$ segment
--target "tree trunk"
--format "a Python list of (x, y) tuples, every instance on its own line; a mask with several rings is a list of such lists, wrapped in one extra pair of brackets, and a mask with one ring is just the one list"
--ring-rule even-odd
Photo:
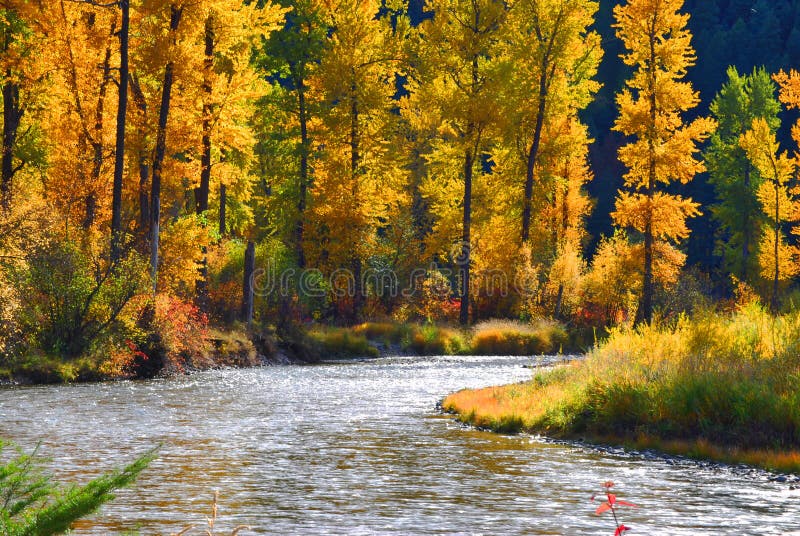
[(120, 43), (119, 92), (116, 130), (115, 164), (113, 182), (111, 229), (111, 242), (110, 257), (112, 264), (117, 262), (121, 257), (122, 227), (122, 198), (124, 167), (125, 143), (125, 129), (128, 94), (129, 69), (128, 60), (130, 13), (130, 0), (118, 0), (121, 11), (121, 26), (119, 35)]
[(780, 196), (780, 184), (778, 175), (776, 169), (775, 180), (775, 187), (774, 191), (775, 195), (774, 234), (774, 273), (772, 294), (771, 301), (771, 310), (773, 314), (777, 314), (779, 307), (779, 296), (778, 298), (780, 276), (779, 257), (779, 243), (781, 227), (780, 222), (780, 206), (779, 202)]
[(109, 78), (111, 52), (111, 48), (106, 48), (104, 59), (102, 66), (103, 74), (103, 78), (99, 88), (97, 106), (95, 116), (94, 134), (92, 142), (93, 150), (93, 164), (91, 176), (91, 183), (93, 190), (87, 195), (86, 202), (86, 211), (83, 226), (86, 230), (94, 226), (97, 200), (97, 195), (94, 189), (99, 183), (103, 168), (105, 147), (103, 134), (105, 103)]
[[(653, 254), (654, 238), (652, 225), (653, 209), (653, 201), (656, 183), (656, 154), (655, 141), (651, 136), (648, 142), (649, 170), (648, 183), (646, 190), (647, 202), (646, 218), (644, 234), (644, 260), (642, 293), (636, 315), (634, 324), (651, 323), (653, 314), (653, 296), (654, 292), (653, 269)], [(655, 35), (651, 34), (649, 38), (650, 42), (649, 85), (649, 117), (651, 128), (655, 127), (657, 117), (656, 82), (656, 74)]]
[[(351, 156), (351, 173), (353, 206), (354, 210), (359, 210), (359, 186), (361, 158), (360, 149), (359, 110), (355, 81), (351, 85), (351, 130), (350, 134)], [(352, 253), (352, 261), (354, 280), (354, 289), (351, 320), (354, 324), (359, 322), (364, 302), (364, 292), (362, 278), (362, 263), (358, 249), (358, 244), (353, 244)], [(359, 240), (358, 233), (355, 240)], [(355, 80), (355, 73), (352, 74)]]
[(227, 232), (226, 217), (227, 189), (225, 184), (220, 184), (219, 203), (220, 207), (219, 212), (219, 236), (224, 237)]
[[(213, 15), (209, 15), (205, 20), (204, 42), (205, 46), (204, 55), (204, 78), (202, 87), (204, 102), (203, 100), (201, 169), (200, 182), (199, 187), (195, 189), (195, 197), (196, 213), (201, 216), (208, 211), (211, 171), (211, 132), (212, 122), (211, 118), (212, 110), (211, 98), (212, 94), (212, 74), (214, 59), (214, 41), (215, 37), (213, 23)], [(196, 283), (197, 302), (201, 310), (207, 310), (208, 294), (208, 260), (206, 248), (203, 247), (198, 279)]]
[(460, 266), (461, 286), (461, 297), (459, 323), (466, 326), (469, 322), (470, 288), (471, 229), (471, 200), (474, 157), (471, 149), (465, 150), (464, 181), (463, 220)]
[[(748, 210), (743, 215), (743, 221), (742, 254), (742, 265), (741, 278), (742, 282), (747, 283), (747, 279), (749, 274), (750, 242), (750, 214)], [(745, 191), (750, 193), (751, 177), (751, 170), (749, 160), (748, 160), (745, 165), (744, 181)]]
[(138, 158), (139, 184), (138, 192), (139, 194), (139, 218), (138, 227), (140, 235), (144, 239), (147, 235), (150, 221), (148, 184), (150, 171), (148, 150), (146, 140), (147, 103), (138, 81), (138, 79), (135, 75), (130, 78), (130, 89), (133, 95), (134, 102), (139, 111), (141, 118), (140, 133), (139, 131), (140, 144)]
[(559, 284), (554, 311), (554, 318), (559, 319), (561, 315), (563, 305), (564, 285), (563, 283)]
[[(153, 174), (151, 184), (151, 224), (150, 228), (151, 248), (151, 254), (150, 258), (153, 292), (157, 292), (157, 281), (160, 232), (160, 217), (161, 207), (160, 198), (162, 169), (166, 148), (166, 133), (171, 97), (171, 92), (174, 76), (174, 62), (170, 59), (165, 68), (161, 102), (159, 112), (158, 125), (156, 137), (155, 154), (153, 164)], [(178, 29), (183, 9), (172, 4), (171, 9), (170, 32), (174, 34)]]
[(307, 193), (309, 174), (309, 163), (310, 143), (308, 133), (308, 114), (304, 88), (304, 81), (301, 77), (298, 84), (298, 90), (299, 119), (301, 134), (301, 144), (300, 165), (299, 188), (297, 207), (298, 212), (295, 230), (295, 246), (298, 265), (301, 269), (305, 268), (306, 262), (303, 245), (304, 235), (304, 225), (305, 213), (307, 202)]
[(255, 272), (255, 245), (253, 241), (248, 241), (245, 253), (244, 275), (243, 286), (243, 294), (241, 308), (241, 320), (249, 326), (253, 320), (254, 304), (254, 297), (253, 276)]
[(527, 159), (526, 180), (524, 191), (524, 197), (521, 238), (523, 243), (528, 241), (530, 233), (530, 227), (532, 211), (532, 201), (533, 189), (535, 178), (535, 167), (538, 156), (541, 140), (544, 119), (546, 108), (547, 82), (546, 58), (543, 62), (539, 83), (539, 100), (532, 143), (529, 150)]
[(205, 46), (204, 69), (204, 78), (202, 86), (203, 97), (202, 114), (202, 135), (201, 170), (199, 187), (195, 189), (195, 197), (196, 211), (199, 215), (208, 210), (211, 169), (211, 124), (212, 105), (211, 101), (212, 85), (211, 76), (213, 67), (214, 45), (215, 35), (213, 25), (213, 16), (209, 15), (205, 22), (204, 40)]
[(2, 86), (3, 102), (3, 125), (2, 156), (0, 180), (0, 200), (4, 211), (10, 210), (12, 201), (12, 183), (15, 172), (13, 161), (14, 150), (23, 113), (20, 107), (19, 98), (19, 84), (12, 82), (12, 72), (9, 68), (6, 72), (6, 80)]

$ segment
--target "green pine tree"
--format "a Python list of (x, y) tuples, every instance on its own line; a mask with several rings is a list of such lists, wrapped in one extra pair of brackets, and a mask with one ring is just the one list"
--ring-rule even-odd
[(718, 122), (718, 128), (712, 136), (705, 155), (711, 182), (714, 186), (719, 203), (713, 208), (713, 213), (721, 228), (717, 247), (723, 258), (725, 269), (741, 281), (752, 284), (759, 278), (758, 259), (758, 248), (765, 217), (757, 197), (757, 192), (762, 179), (739, 143), (740, 137), (751, 128), (754, 119), (764, 118), (773, 133), (780, 126), (777, 115), (781, 108), (776, 96), (776, 86), (764, 68), (756, 69), (749, 75), (740, 75), (735, 67), (729, 67), (728, 72), (728, 81), (716, 96), (711, 105), (711, 113)]
[(36, 451), (29, 455), (7, 442), (0, 440), (0, 459), (6, 459), (5, 452), (13, 451), (9, 459), (0, 466), (0, 533), (4, 536), (45, 536), (66, 533), (74, 522), (95, 512), (101, 505), (114, 499), (113, 492), (132, 483), (154, 458), (156, 449), (149, 451), (124, 468), (110, 472), (83, 485), (62, 485), (55, 483), (43, 468), (43, 460)]

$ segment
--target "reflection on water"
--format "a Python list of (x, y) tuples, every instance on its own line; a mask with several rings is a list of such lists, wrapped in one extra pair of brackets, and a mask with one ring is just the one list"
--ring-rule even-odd
[(703, 468), (691, 463), (673, 465), (632, 456), (606, 454), (576, 446), (551, 444), (527, 437), (504, 437), (464, 428), (433, 410), (437, 401), (451, 390), (524, 380), (531, 371), (520, 366), (530, 360), (513, 358), (406, 358), (310, 367), (282, 367), (205, 373), (175, 380), (11, 389), (0, 391), (0, 437), (11, 438), (29, 448), (42, 439), (42, 450), (64, 478), (83, 478), (121, 464), (155, 444), (163, 443), (161, 454), (133, 489), (125, 490), (95, 518), (80, 525), (74, 534), (99, 535), (138, 529), (144, 534), (169, 534), (190, 523), (202, 524), (215, 489), (220, 491), (220, 526), (250, 525), (257, 534), (610, 534), (610, 520), (595, 517), (589, 498), (604, 479), (619, 482), (619, 493), (642, 507), (624, 513), (625, 522), (636, 530), (630, 534), (800, 534), (800, 490), (727, 469)]

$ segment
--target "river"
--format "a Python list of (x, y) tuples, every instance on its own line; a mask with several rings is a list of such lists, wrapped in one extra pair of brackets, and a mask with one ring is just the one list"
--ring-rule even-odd
[(611, 518), (594, 516), (590, 497), (604, 480), (615, 480), (619, 496), (641, 506), (621, 512), (623, 521), (634, 529), (627, 534), (687, 535), (800, 534), (800, 491), (770, 480), (767, 474), (672, 460), (654, 460), (641, 456), (552, 443), (529, 437), (505, 437), (466, 428), (434, 410), (438, 400), (455, 389), (506, 383), (530, 378), (529, 359), (444, 357), (440, 358), (388, 358), (365, 362), (218, 371), (165, 380), (0, 389), (0, 435), (31, 449), (39, 440), (59, 478), (82, 479), (122, 464), (155, 444), (163, 443), (160, 454), (131, 489), (124, 490), (94, 518), (78, 525), (75, 535), (102, 535), (137, 530), (142, 534), (170, 534), (191, 523), (201, 528), (216, 489), (219, 493), (219, 534), (229, 534), (233, 525), (246, 524), (253, 528), (240, 534), (521, 534), (612, 535)]

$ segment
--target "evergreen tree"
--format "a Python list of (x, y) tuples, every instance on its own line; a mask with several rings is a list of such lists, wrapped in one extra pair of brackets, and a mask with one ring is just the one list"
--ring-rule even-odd
[(756, 283), (758, 278), (758, 243), (764, 219), (757, 195), (762, 179), (757, 169), (753, 167), (739, 141), (741, 136), (751, 128), (754, 118), (764, 118), (773, 135), (781, 123), (777, 115), (780, 110), (780, 105), (775, 95), (776, 86), (764, 68), (754, 70), (750, 75), (742, 76), (734, 66), (728, 69), (728, 81), (717, 95), (711, 105), (711, 112), (719, 125), (711, 137), (709, 146), (705, 153), (707, 167), (719, 201), (713, 209), (714, 216), (720, 224), (722, 233), (718, 243), (727, 270), (739, 280), (751, 284)]

